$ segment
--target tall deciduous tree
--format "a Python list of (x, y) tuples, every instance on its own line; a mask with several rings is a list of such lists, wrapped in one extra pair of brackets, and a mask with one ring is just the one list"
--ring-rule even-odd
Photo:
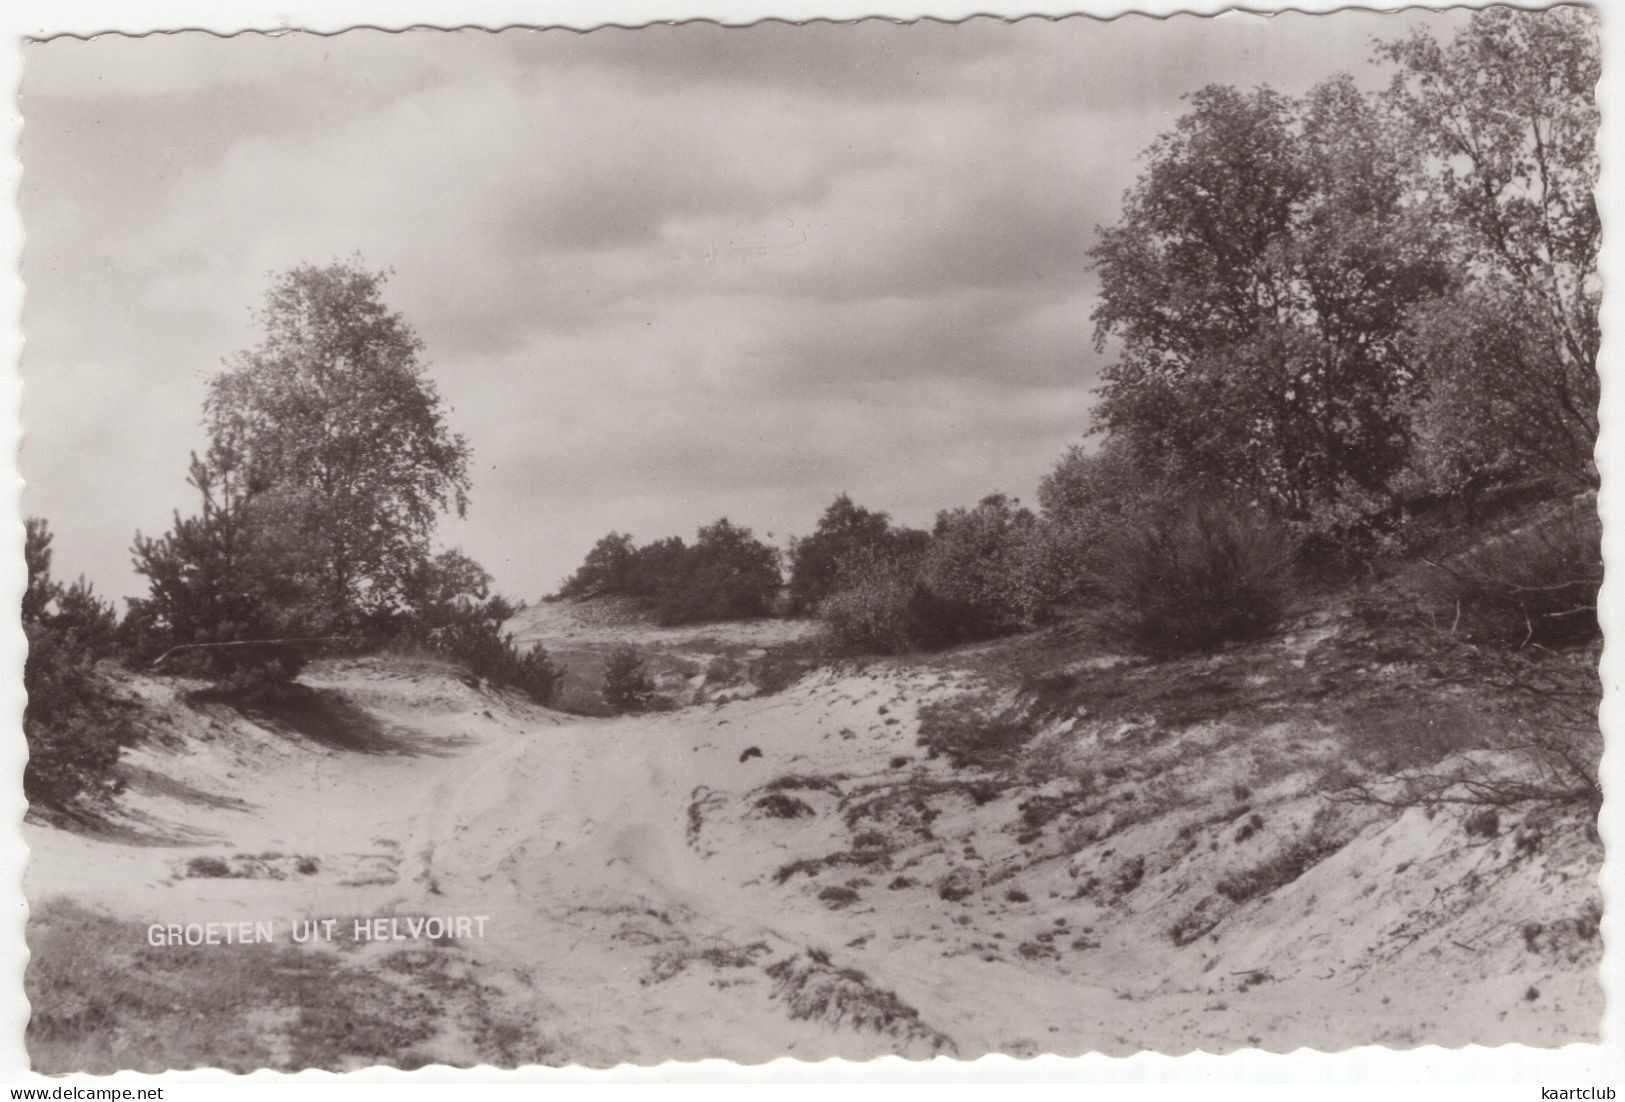
[(1101, 303), (1094, 313), (1097, 345), (1119, 342), (1118, 359), (1106, 369), (1099, 424), (1155, 455), (1171, 457), (1188, 472), (1265, 495), (1292, 515), (1306, 517), (1350, 495), (1381, 499), (1407, 455), (1406, 395), (1414, 375), (1402, 337), (1405, 307), (1440, 290), (1446, 277), (1424, 224), (1404, 203), (1404, 162), (1373, 103), (1346, 77), (1335, 77), (1298, 102), (1264, 87), (1251, 92), (1211, 85), (1191, 96), (1192, 110), (1146, 151), (1147, 168), (1126, 197), (1122, 220), (1103, 230), (1093, 255), (1102, 279)]
[(443, 402), (422, 364), (423, 344), (407, 323), (382, 301), (386, 276), (350, 263), (296, 267), (275, 279), (261, 315), (266, 335), (259, 346), (238, 355), (210, 382), (205, 407), (206, 423), (215, 442), (229, 440), (240, 453), (247, 483), (274, 493), (279, 514), (277, 527), (316, 551), (319, 593), (336, 621), (343, 623), (395, 601), (407, 577), (428, 558), (429, 537), (440, 513), (467, 509), (468, 444), (447, 427)]
[(1584, 485), (1598, 481), (1593, 458), (1597, 424), (1600, 285), (1597, 271), (1600, 225), (1594, 197), (1598, 176), (1598, 110), (1593, 93), (1601, 72), (1595, 13), (1585, 7), (1567, 6), (1539, 12), (1497, 6), (1474, 13), (1467, 27), (1446, 45), (1422, 32), (1380, 45), (1378, 55), (1399, 65), (1389, 92), (1389, 103), (1409, 127), (1421, 186), (1431, 196), (1441, 224), (1449, 229), (1458, 262), (1473, 278), (1416, 318), (1417, 347), (1439, 387), (1433, 411), (1442, 421), (1440, 437), (1473, 442), (1475, 461), (1506, 460)]

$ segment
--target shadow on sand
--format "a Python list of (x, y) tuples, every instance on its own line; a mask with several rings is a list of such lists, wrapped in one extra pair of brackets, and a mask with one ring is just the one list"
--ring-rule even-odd
[[(186, 694), (186, 703), (202, 709), (225, 708), (267, 731), (343, 753), (408, 757), (451, 757), (468, 739), (434, 736), (404, 726), (388, 724), (336, 690), (284, 682), (245, 689), (210, 688)], [(207, 844), (223, 838), (218, 832), (184, 825), (130, 806), (113, 794), (64, 809), (30, 806), (30, 819), (76, 833), (130, 845), (170, 846)], [(152, 767), (122, 760), (118, 769), (127, 791), (160, 797), (196, 807), (250, 813), (258, 807), (249, 800), (208, 791)]]
[(258, 725), (299, 737), (326, 748), (346, 752), (378, 755), (447, 756), (466, 740), (433, 737), (403, 727), (389, 725), (336, 690), (288, 683), (245, 690), (208, 689), (191, 693), (188, 700), (197, 704), (224, 704)]
[[(79, 804), (66, 810), (33, 805), (28, 810), (28, 819), (73, 833), (129, 846), (195, 846), (222, 841), (221, 832), (193, 827), (123, 805), (114, 799), (101, 799)], [(132, 791), (156, 792), (188, 802), (248, 812), (255, 806), (244, 801), (219, 797), (145, 769), (120, 765)]]

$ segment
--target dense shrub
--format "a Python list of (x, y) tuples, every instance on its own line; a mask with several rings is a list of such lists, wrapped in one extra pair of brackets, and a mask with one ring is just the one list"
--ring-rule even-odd
[(563, 675), (544, 647), (538, 644), (522, 650), (502, 627), (512, 606), (496, 597), (485, 604), (471, 607), (451, 622), (435, 629), (423, 640), (432, 651), (463, 664), (475, 677), (519, 690), (538, 703), (546, 704), (552, 701)]
[(985, 498), (974, 508), (940, 512), (922, 564), (919, 587), (910, 606), (914, 638), (925, 646), (938, 646), (999, 636), (1029, 625), (1042, 611), (1029, 585), (1030, 550), (1037, 544), (1038, 525), (1034, 514), (1000, 493)]
[(244, 657), (241, 651), (228, 662), (219, 662), (212, 657), (216, 648), (201, 649), (196, 652), (182, 652), (173, 659), (164, 663), (164, 670), (209, 678), (212, 683), (200, 698), (245, 703), (285, 699), (299, 688), (292, 684), (305, 664), (304, 656), (292, 647), (256, 648), (259, 658)]
[(1104, 555), (1098, 585), (1107, 602), (1106, 625), (1133, 648), (1152, 655), (1208, 650), (1227, 642), (1263, 637), (1277, 626), (1294, 595), (1294, 543), (1281, 525), (1249, 507), (1201, 501), (1161, 511), (1114, 536)]
[(116, 793), (122, 785), (114, 772), (121, 752), (134, 738), (129, 705), (116, 694), (97, 664), (114, 653), (117, 639), (115, 611), (81, 580), (65, 588), (50, 578), (51, 535), (43, 520), (29, 519), (26, 529), (25, 554), (28, 576), (21, 612), (29, 649), (25, 663), (24, 685), (27, 696), (23, 726), (30, 756), (24, 770), (24, 793), (31, 803), (62, 810), (103, 795)]
[(1099, 534), (1057, 523), (1041, 515), (1029, 540), (1023, 548), (1017, 591), (1023, 622), (1036, 625), (1055, 617), (1063, 610), (1083, 603), (1089, 598), (1093, 575), (1090, 565)]
[(841, 494), (825, 511), (812, 535), (793, 541), (790, 554), (789, 602), (793, 611), (802, 612), (813, 608), (834, 590), (844, 565), (863, 557), (904, 554), (923, 549), (929, 537), (917, 530), (893, 527), (886, 513), (871, 511), (855, 505), (847, 494)]
[(1562, 648), (1586, 644), (1600, 637), (1596, 603), (1603, 576), (1600, 523), (1593, 495), (1587, 493), (1556, 512), (1444, 562), (1430, 563), (1417, 585), (1436, 622), (1467, 641), (1508, 648), (1535, 646)]
[(917, 647), (931, 649), (992, 638), (1024, 629), (1048, 617), (1059, 601), (1052, 555), (1056, 554), (1036, 516), (1013, 500), (998, 494), (985, 498), (974, 508), (942, 511), (922, 551), (914, 550), (919, 541), (906, 539), (851, 554), (839, 563), (831, 594), (818, 606), (830, 646), (839, 653), (895, 653)]
[(402, 631), (424, 635), (458, 620), (468, 609), (485, 603), (487, 617), (503, 621), (519, 610), (512, 603), (500, 597), (493, 599), (490, 592), (492, 578), (480, 565), (457, 549), (450, 549), (419, 563), (405, 574), (398, 605), (374, 618), (373, 629)]
[(927, 748), (929, 756), (946, 755), (956, 767), (971, 764), (987, 766), (1003, 763), (1015, 756), (1034, 735), (1034, 728), (995, 695), (983, 692), (928, 702), (920, 706), (918, 743)]
[(623, 644), (616, 647), (610, 654), (605, 667), (602, 690), (605, 703), (619, 711), (641, 711), (647, 709), (653, 700), (655, 686), (638, 651), (630, 645)]
[(288, 488), (269, 489), (250, 481), (233, 449), (217, 443), (204, 459), (193, 456), (188, 481), (200, 494), (199, 514), (185, 519), (175, 512), (172, 529), (157, 539), (137, 535), (131, 550), (136, 571), (148, 579), (148, 595), (131, 601), (121, 634), (125, 648), (148, 662), (167, 654), (166, 671), (228, 679), (246, 671), (269, 676), (277, 664), (286, 665), (291, 679), (300, 664), (298, 653), (283, 646), (271, 664), (262, 642), (323, 636), (341, 631), (338, 614), (319, 593), (311, 549), (289, 517), (296, 511)]
[(1392, 494), (1377, 494), (1350, 486), (1334, 497), (1306, 505), (1299, 515), (1287, 524), (1296, 541), (1296, 556), (1302, 575), (1333, 587), (1370, 572), (1373, 562), (1401, 558), (1411, 551), (1410, 542), (1414, 535), (1403, 500)]
[(639, 547), (627, 567), (621, 592), (639, 599), (646, 607), (659, 603), (672, 587), (680, 585), (688, 562), (689, 548), (681, 537), (668, 537)]

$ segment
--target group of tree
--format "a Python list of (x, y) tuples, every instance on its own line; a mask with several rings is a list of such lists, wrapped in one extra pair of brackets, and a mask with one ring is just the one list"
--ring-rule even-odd
[[(1032, 512), (1004, 495), (995, 493), (969, 509), (957, 508), (940, 512), (930, 533), (892, 526), (884, 513), (869, 514), (874, 538), (841, 548), (818, 610), (834, 643), (842, 649), (885, 653), (919, 647), (933, 648), (1005, 634), (1031, 625), (1044, 616), (1047, 603), (1038, 595), (1031, 551), (1037, 546), (1038, 521)], [(843, 496), (827, 509), (813, 535), (797, 543), (796, 549), (835, 547), (853, 512), (866, 513)], [(798, 557), (796, 567), (820, 565), (822, 559)]]
[(503, 628), (517, 606), (490, 592), (490, 577), (459, 551), (434, 552), (431, 539), (439, 517), (467, 509), (469, 448), (446, 424), (445, 404), (425, 370), (422, 341), (382, 299), (386, 276), (353, 262), (298, 266), (274, 278), (260, 315), (264, 339), (235, 357), (209, 382), (203, 411), (209, 444), (192, 457), (187, 482), (197, 495), (198, 507), (157, 538), (136, 534), (131, 556), (149, 591), (131, 600), (123, 620), (81, 584), (64, 590), (49, 579), (49, 535), (42, 522), (30, 522), (30, 592), (23, 611), (31, 642), (26, 725), (30, 746), (30, 797), (65, 805), (111, 783), (119, 736), (74, 701), (114, 699), (109, 689), (93, 693), (97, 662), (120, 654), (146, 665), (168, 655), (163, 668), (237, 680), (285, 679), (296, 673), (312, 642), (401, 643), (459, 660), (478, 675), (548, 700), (561, 676), (542, 648), (520, 649)]
[(812, 611), (843, 582), (842, 571), (851, 572), (858, 561), (869, 558), (892, 559), (916, 557), (923, 552), (930, 538), (923, 531), (892, 525), (888, 514), (869, 510), (855, 504), (844, 492), (824, 512), (811, 535), (792, 540), (790, 551), (789, 603), (794, 612)]
[(674, 625), (765, 616), (774, 610), (782, 584), (779, 550), (757, 539), (751, 531), (722, 518), (699, 529), (693, 545), (676, 536), (638, 546), (630, 534), (611, 533), (599, 540), (573, 575), (560, 586), (556, 598), (628, 597), (634, 599), (661, 624)]
[(612, 533), (599, 541), (555, 596), (580, 600), (611, 596), (633, 597), (664, 624), (747, 618), (783, 611), (823, 615), (847, 648), (885, 651), (939, 646), (1006, 633), (1037, 622), (1054, 601), (1029, 554), (1041, 530), (1037, 515), (1003, 495), (991, 495), (973, 508), (943, 511), (930, 532), (895, 525), (887, 514), (866, 509), (842, 493), (827, 507), (811, 534), (791, 541), (785, 600), (777, 600), (781, 584), (778, 551), (725, 520), (701, 529), (692, 547), (673, 537), (638, 546), (630, 535)]

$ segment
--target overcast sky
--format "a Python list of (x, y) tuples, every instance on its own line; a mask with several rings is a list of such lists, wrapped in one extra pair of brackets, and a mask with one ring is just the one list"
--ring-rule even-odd
[(26, 47), (23, 95), (25, 510), (53, 524), (59, 576), (84, 572), (111, 596), (140, 594), (127, 554), (135, 530), (156, 534), (195, 503), (184, 479), (205, 385), (226, 355), (256, 343), (252, 314), (274, 270), (353, 255), (394, 273), (386, 295), (426, 342), (429, 368), (475, 454), (471, 513), (440, 533), (485, 564), (505, 591), (531, 600), (552, 588), (606, 530), (629, 530), (642, 539), (684, 534), (723, 514), (779, 541), (807, 531), (838, 492), (916, 525), (998, 489), (1031, 500), (1041, 475), (1086, 432), (1099, 366), (1088, 318), (1096, 290), (1085, 253), (1137, 173), (1136, 154), (1179, 116), (1181, 96), (1211, 81), (1297, 92), (1341, 69), (1378, 85), (1370, 41), (1421, 21), (1447, 37), (1463, 14), (1250, 17), (783, 26), (476, 32), (58, 40)]

